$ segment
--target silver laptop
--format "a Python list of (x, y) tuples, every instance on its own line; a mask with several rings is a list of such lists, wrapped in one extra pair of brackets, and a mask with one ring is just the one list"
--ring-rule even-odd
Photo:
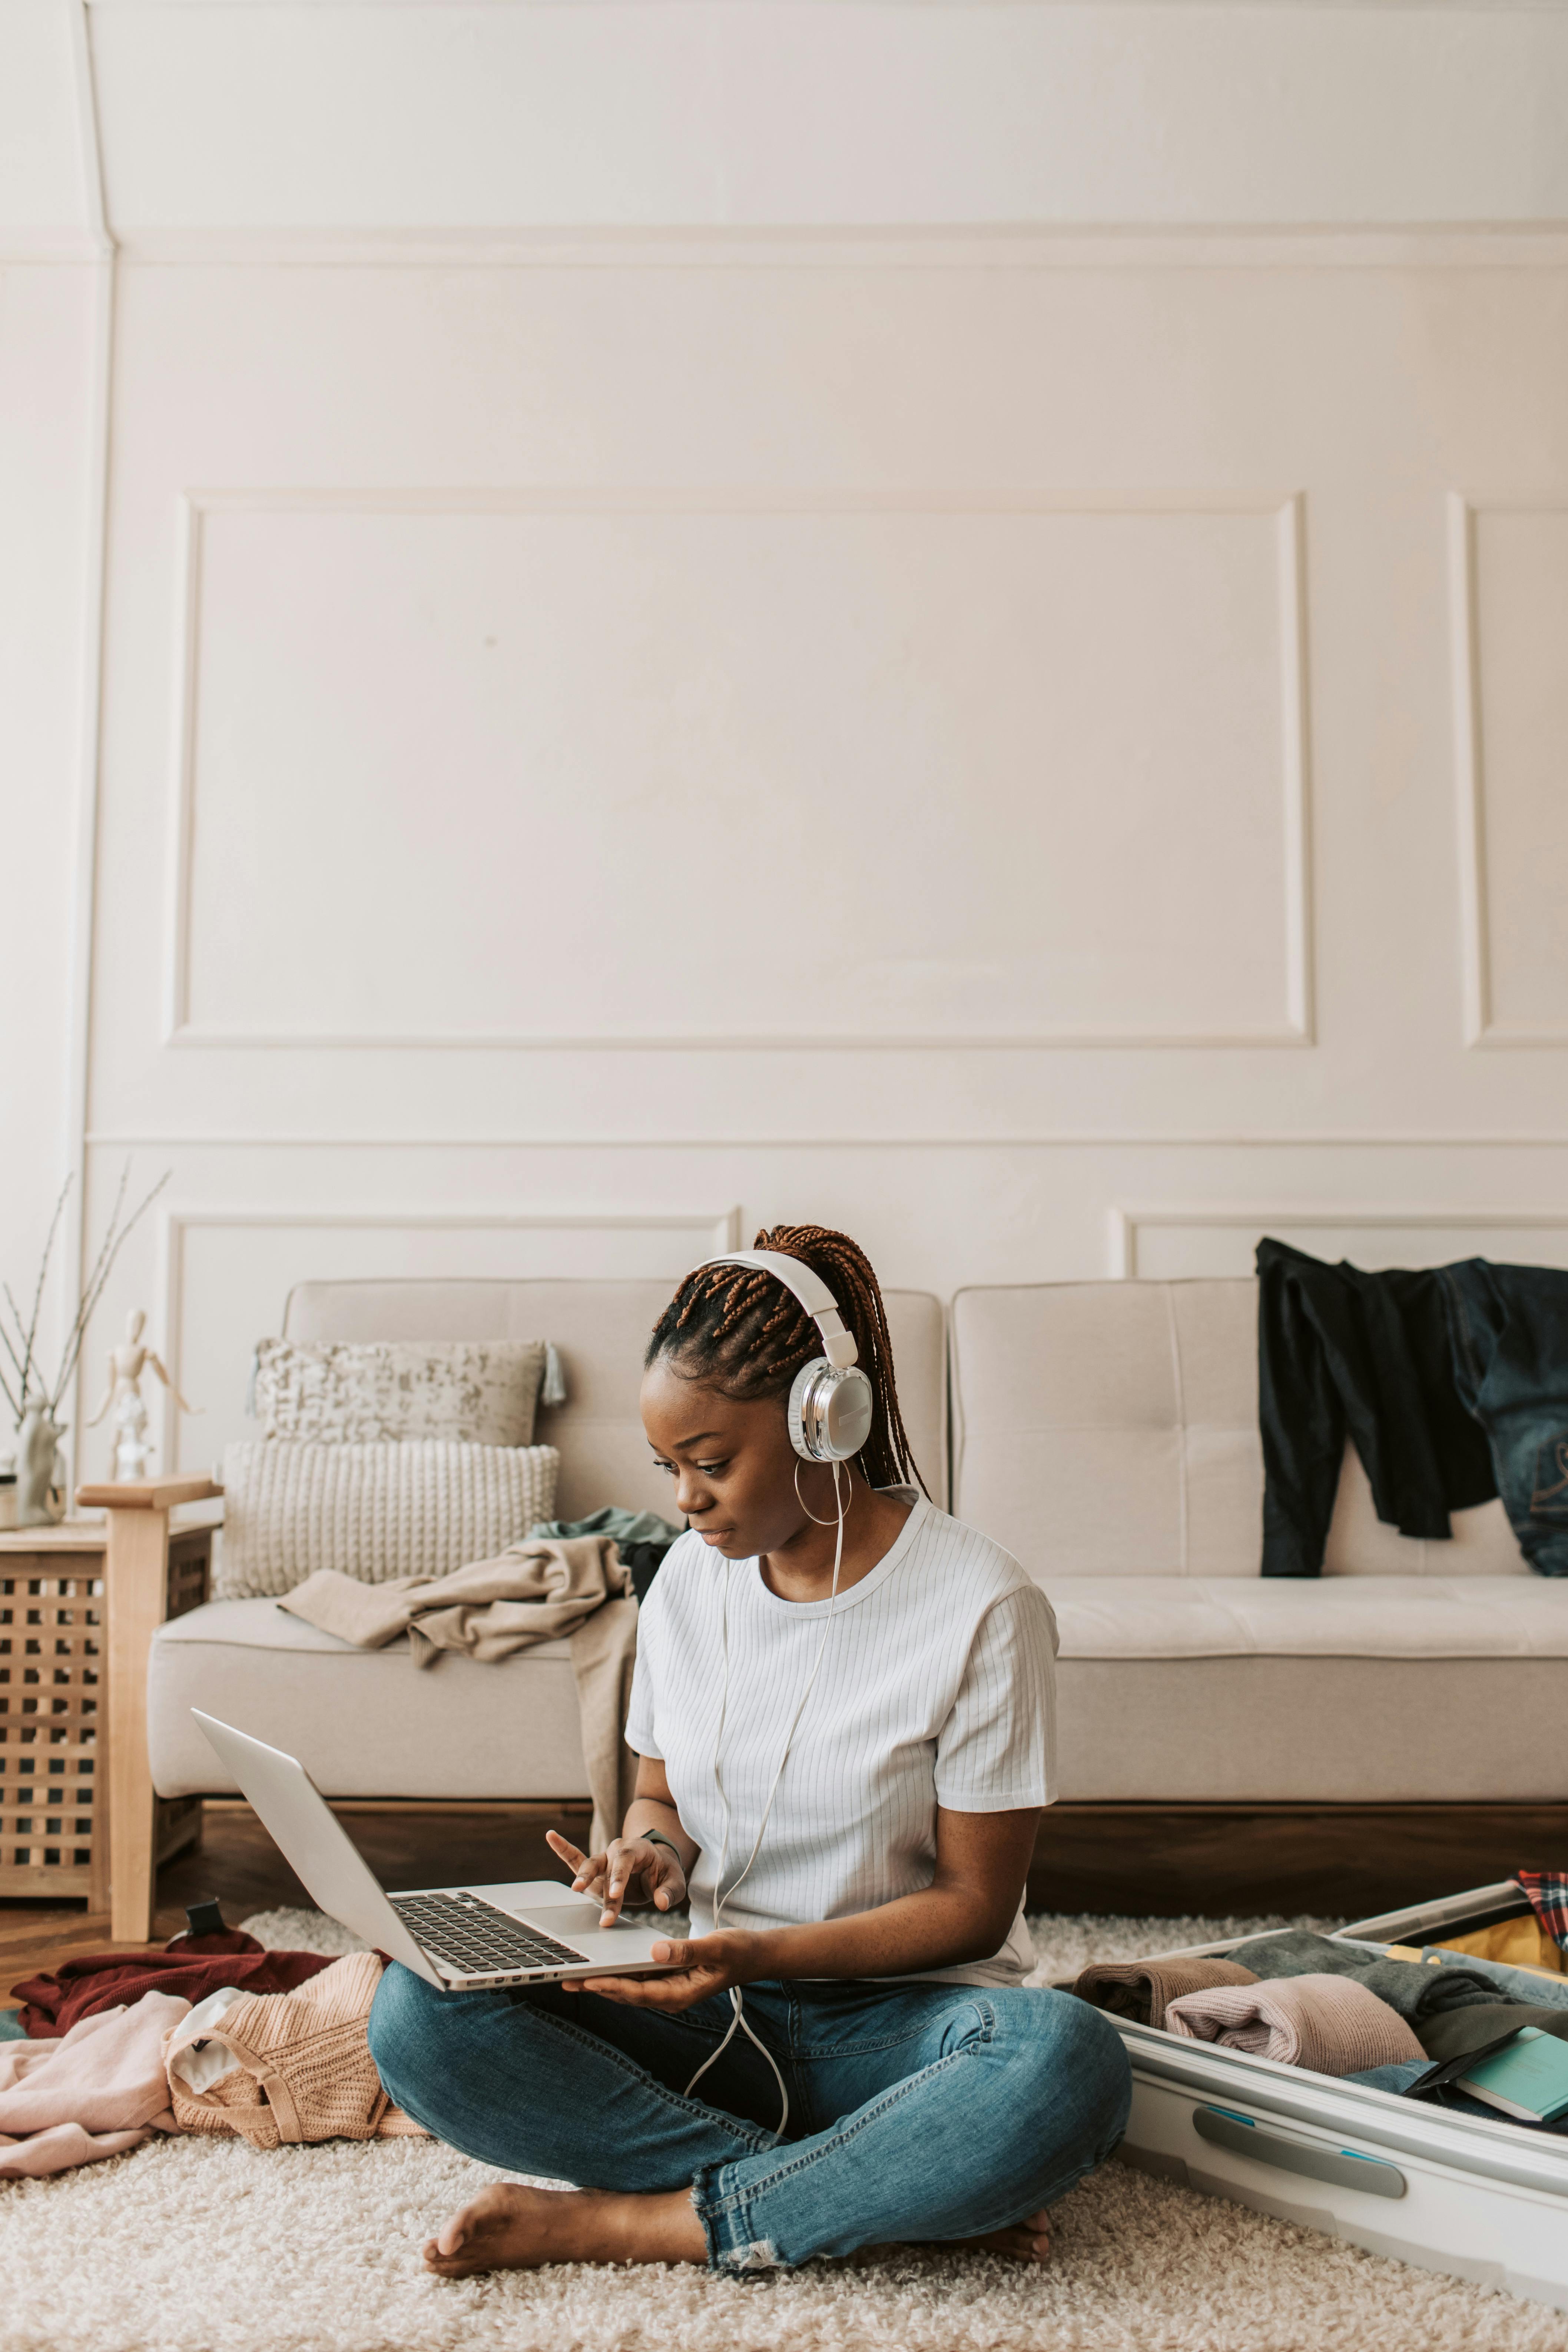
[(298, 1759), (194, 1708), (195, 1718), (316, 1904), (331, 1916), (437, 1988), (464, 1990), (552, 1982), (580, 1977), (667, 1972), (669, 1963), (652, 1960), (653, 1946), (670, 1932), (668, 1924), (647, 1928), (623, 1918), (601, 1929), (602, 1906), (552, 1882), (521, 1882), (386, 1894)]

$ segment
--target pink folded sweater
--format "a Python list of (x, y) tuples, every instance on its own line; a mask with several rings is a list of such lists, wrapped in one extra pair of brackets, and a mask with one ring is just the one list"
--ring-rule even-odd
[(1171, 2002), (1165, 2012), (1165, 2028), (1179, 2036), (1210, 2042), (1337, 2077), (1426, 2055), (1407, 2021), (1356, 1979), (1328, 1974), (1268, 1979), (1247, 1986), (1218, 1985), (1186, 1994)]
[(163, 2051), (164, 2035), (188, 2013), (190, 2003), (177, 1995), (150, 1991), (133, 2005), (87, 2016), (58, 2038), (0, 2042), (0, 2177), (44, 2177), (139, 2146), (152, 2129), (176, 2131)]

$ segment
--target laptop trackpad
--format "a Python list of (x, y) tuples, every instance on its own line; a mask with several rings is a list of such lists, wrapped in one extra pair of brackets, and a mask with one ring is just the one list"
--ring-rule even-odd
[(664, 1930), (650, 1931), (624, 1918), (608, 1928), (601, 1928), (602, 1906), (593, 1902), (576, 1902), (554, 1906), (521, 1906), (514, 1916), (539, 1931), (582, 1952), (586, 1958), (602, 1963), (626, 1962), (639, 1957), (635, 1946), (640, 1943), (644, 1948)]

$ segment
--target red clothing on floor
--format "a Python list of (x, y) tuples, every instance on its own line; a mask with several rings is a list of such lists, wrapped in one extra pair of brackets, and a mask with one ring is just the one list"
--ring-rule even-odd
[(194, 2004), (228, 1985), (257, 1995), (291, 1991), (331, 1965), (331, 1956), (310, 1953), (268, 1951), (252, 1937), (234, 1928), (216, 1933), (176, 1937), (162, 1953), (108, 1952), (68, 1959), (58, 1969), (12, 1987), (13, 1995), (26, 2004), (19, 2019), (26, 2036), (34, 2040), (62, 2036), (82, 2019), (122, 2004), (134, 2003), (149, 1991), (179, 1994)]

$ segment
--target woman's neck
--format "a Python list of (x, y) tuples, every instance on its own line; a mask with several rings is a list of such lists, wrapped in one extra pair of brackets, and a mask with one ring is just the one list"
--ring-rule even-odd
[[(893, 1495), (871, 1488), (862, 1475), (852, 1471), (837, 1589), (841, 1594), (866, 1578), (883, 1559), (903, 1529), (911, 1507)], [(825, 1526), (809, 1519), (787, 1545), (762, 1556), (759, 1566), (763, 1581), (777, 1597), (796, 1603), (812, 1603), (830, 1597), (838, 1527), (836, 1518)]]

